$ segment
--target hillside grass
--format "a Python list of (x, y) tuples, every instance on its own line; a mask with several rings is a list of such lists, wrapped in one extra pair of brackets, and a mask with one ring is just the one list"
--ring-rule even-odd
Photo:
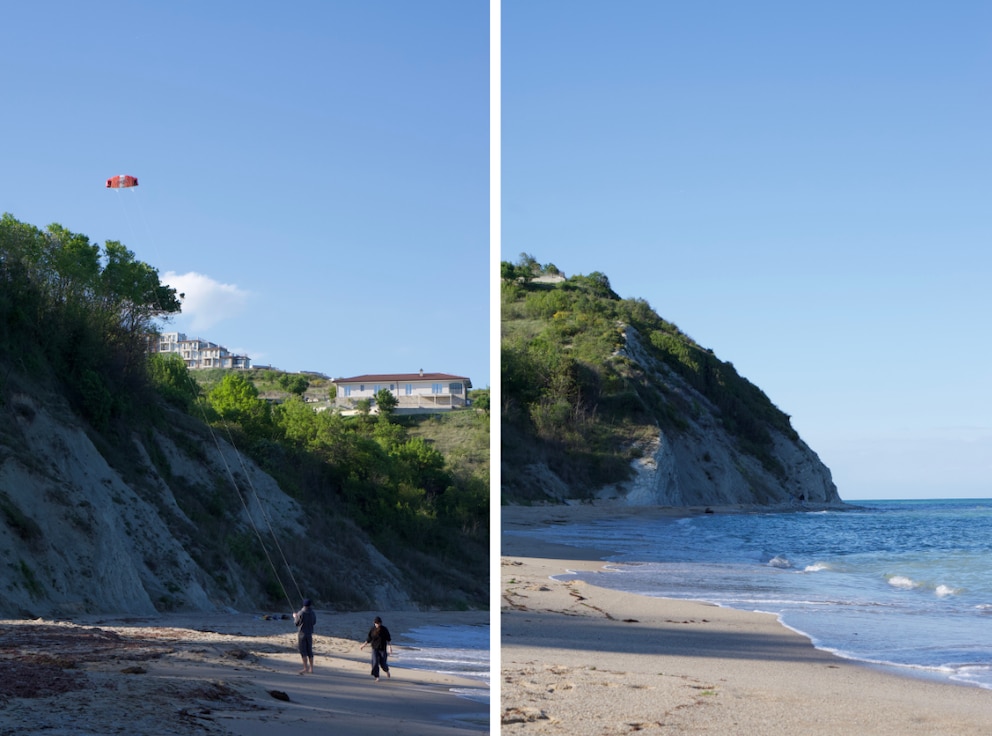
[(490, 475), (490, 431), (488, 414), (470, 409), (463, 409), (448, 412), (425, 415), (406, 415), (394, 418), (396, 422), (406, 427), (412, 437), (420, 437), (431, 443), (445, 458), (455, 472), (467, 478), (474, 478), (483, 483), (488, 483)]

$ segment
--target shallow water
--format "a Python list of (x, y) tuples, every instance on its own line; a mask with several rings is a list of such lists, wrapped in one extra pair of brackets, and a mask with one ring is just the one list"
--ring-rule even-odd
[(992, 500), (931, 500), (860, 502), (852, 510), (802, 513), (748, 514), (711, 514), (678, 519), (637, 517), (508, 532), (581, 547), (614, 550), (607, 573), (586, 572), (561, 577), (582, 579), (592, 584), (642, 595), (710, 601), (723, 606), (777, 614), (785, 625), (809, 636), (816, 646), (844, 657), (892, 666), (907, 672), (992, 688), (992, 644), (987, 632), (992, 619)]
[(471, 688), (452, 688), (453, 692), (463, 697), (482, 702), (489, 702), (490, 664), (490, 631), (488, 626), (434, 625), (413, 628), (394, 640), (394, 651), (401, 656), (391, 659), (397, 666), (421, 669), (478, 680), (480, 686)]

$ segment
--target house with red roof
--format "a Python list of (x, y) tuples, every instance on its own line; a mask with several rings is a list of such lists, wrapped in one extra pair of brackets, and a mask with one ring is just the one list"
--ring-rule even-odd
[(472, 386), (468, 377), (442, 373), (425, 373), (422, 369), (416, 373), (382, 374), (368, 374), (352, 377), (331, 379), (336, 388), (335, 407), (345, 410), (354, 409), (360, 400), (370, 400), (374, 406), (376, 393), (383, 389), (389, 390), (398, 400), (396, 411), (403, 413), (445, 411), (469, 405), (468, 391)]

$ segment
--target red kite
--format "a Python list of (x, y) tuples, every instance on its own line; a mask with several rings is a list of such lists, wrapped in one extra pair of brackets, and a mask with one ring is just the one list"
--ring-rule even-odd
[(107, 180), (106, 185), (107, 188), (124, 188), (133, 187), (138, 185), (138, 180), (136, 177), (128, 175), (116, 175)]

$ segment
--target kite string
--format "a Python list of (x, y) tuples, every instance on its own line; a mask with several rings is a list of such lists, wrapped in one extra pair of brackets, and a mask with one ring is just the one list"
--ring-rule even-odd
[(122, 211), (129, 230), (133, 238), (135, 237), (135, 233), (133, 224), (131, 220), (130, 215), (123, 199), (121, 199), (121, 191), (118, 187), (117, 189), (112, 190), (116, 192), (116, 197), (121, 210)]
[(300, 599), (304, 598), (302, 592), (284, 552), (272, 523), (256, 487), (251, 478), (251, 474), (246, 464), (244, 456), (238, 449), (229, 426), (225, 423), (225, 428), (228, 440), (235, 450), (243, 474), (255, 498), (258, 508), (279, 553), (282, 563), (289, 575)]
[[(203, 405), (197, 402), (203, 422), (207, 427), (230, 482), (239, 498), (249, 523), (252, 528), (280, 588), (291, 610), (296, 610), (292, 601), (252, 514), (248, 503), (238, 484), (233, 472), (221, 447), (220, 442), (207, 416)], [(227, 428), (227, 439), (239, 458), (243, 475), (255, 498), (256, 504), (264, 520), (286, 570), (300, 599), (303, 597), (299, 584), (286, 557), (264, 505), (245, 463), (243, 454), (237, 446), (229, 427), (225, 424)], [(133, 224), (123, 200), (119, 200), (132, 237), (136, 240)], [(188, 369), (186, 375), (190, 390), (195, 395), (199, 388)], [(146, 230), (150, 231), (137, 197), (132, 197)], [(156, 300), (160, 313), (166, 313), (156, 292)], [(116, 189), (119, 197), (121, 189)], [(154, 240), (149, 236), (149, 243)]]

